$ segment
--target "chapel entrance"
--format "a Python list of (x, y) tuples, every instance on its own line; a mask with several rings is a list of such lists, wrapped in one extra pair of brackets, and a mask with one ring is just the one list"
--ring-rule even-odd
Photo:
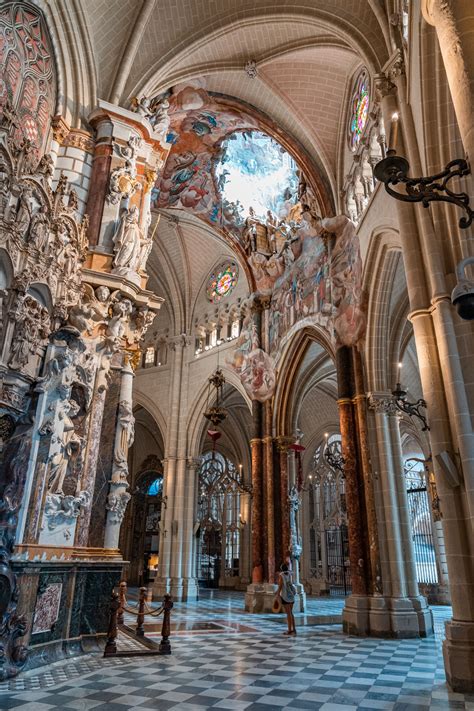
[(345, 596), (351, 593), (351, 581), (349, 559), (349, 546), (345, 489), (345, 481), (342, 460), (341, 437), (338, 432), (326, 437), (316, 448), (307, 481), (309, 485), (310, 568), (311, 586), (313, 591), (319, 594), (341, 595)]
[(199, 528), (197, 534), (198, 539), (197, 554), (197, 577), (200, 585), (207, 588), (232, 587), (233, 579), (239, 577), (241, 532), (241, 512), (242, 474), (231, 461), (218, 452), (207, 452), (203, 456), (198, 472), (198, 483), (199, 491), (198, 512)]

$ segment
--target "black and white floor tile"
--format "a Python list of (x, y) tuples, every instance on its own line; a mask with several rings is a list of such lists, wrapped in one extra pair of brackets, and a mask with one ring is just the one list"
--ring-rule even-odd
[[(173, 654), (169, 657), (143, 657), (106, 659), (93, 655), (52, 665), (44, 672), (36, 670), (0, 687), (0, 710), (42, 711), (74, 709), (78, 711), (175, 710), (231, 709), (237, 711), (265, 711), (283, 709), (306, 709), (326, 711), (412, 711), (430, 709), (463, 709), (474, 711), (474, 696), (451, 693), (445, 683), (441, 649), (443, 622), (451, 614), (448, 607), (434, 607), (437, 633), (433, 638), (421, 640), (393, 640), (363, 639), (344, 635), (339, 624), (315, 625), (310, 622), (325, 615), (333, 618), (341, 612), (343, 600), (309, 600), (307, 614), (300, 617), (297, 638), (284, 637), (281, 617), (247, 615), (243, 612), (243, 594), (214, 593), (194, 604), (174, 606), (173, 619), (178, 631), (172, 636)], [(192, 630), (192, 622), (219, 621), (210, 630)]]

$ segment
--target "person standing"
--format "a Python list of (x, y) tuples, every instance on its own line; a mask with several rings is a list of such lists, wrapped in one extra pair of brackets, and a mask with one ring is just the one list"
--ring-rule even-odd
[(295, 587), (292, 581), (292, 576), (287, 563), (282, 563), (280, 567), (279, 584), (277, 593), (279, 596), (286, 613), (287, 617), (288, 631), (283, 634), (287, 635), (296, 635), (295, 620), (293, 613), (293, 608), (296, 592)]

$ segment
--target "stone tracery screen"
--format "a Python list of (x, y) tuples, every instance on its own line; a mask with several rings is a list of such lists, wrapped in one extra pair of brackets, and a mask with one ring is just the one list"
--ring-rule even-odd
[(17, 140), (23, 138), (30, 140), (40, 155), (44, 150), (48, 134), (50, 121), (55, 110), (56, 94), (56, 76), (51, 43), (43, 16), (37, 8), (24, 2), (8, 2), (0, 8), (0, 109), (2, 115), (7, 104), (16, 110), (20, 120), (15, 127), (15, 136)]

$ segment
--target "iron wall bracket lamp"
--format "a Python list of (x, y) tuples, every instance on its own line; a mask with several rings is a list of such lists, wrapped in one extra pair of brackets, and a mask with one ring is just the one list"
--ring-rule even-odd
[(421, 398), (415, 402), (408, 401), (407, 396), (407, 392), (403, 390), (399, 382), (398, 382), (394, 391), (392, 391), (395, 406), (402, 412), (412, 417), (416, 417), (423, 423), (422, 431), (429, 431), (430, 429), (429, 425), (428, 425), (426, 416), (421, 412), (421, 408), (426, 409), (427, 405), (425, 400)]
[[(411, 203), (421, 202), (424, 207), (428, 207), (430, 202), (447, 202), (457, 206), (467, 214), (459, 219), (459, 227), (466, 230), (471, 224), (474, 217), (474, 211), (470, 208), (468, 195), (463, 192), (455, 192), (448, 187), (448, 183), (454, 178), (460, 178), (470, 174), (470, 167), (465, 159), (456, 159), (448, 163), (443, 171), (429, 177), (408, 178), (409, 166), (407, 159), (397, 155), (393, 149), (389, 149), (385, 158), (378, 162), (374, 168), (374, 174), (377, 180), (383, 183), (388, 194), (398, 200)], [(399, 192), (391, 187), (403, 183), (406, 192)]]

